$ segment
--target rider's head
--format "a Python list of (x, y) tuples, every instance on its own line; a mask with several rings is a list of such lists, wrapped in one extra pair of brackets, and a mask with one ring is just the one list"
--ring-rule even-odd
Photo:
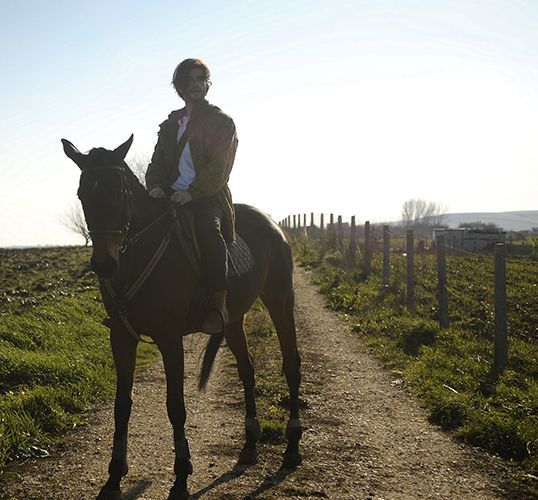
[[(185, 99), (189, 90), (189, 86), (193, 84), (193, 74), (197, 75), (198, 79), (203, 79), (205, 83), (205, 91), (203, 96), (204, 98), (211, 83), (209, 69), (204, 62), (199, 59), (194, 59), (190, 58), (183, 61), (176, 67), (173, 75), (172, 84), (181, 98)], [(199, 82), (194, 82), (194, 84), (201, 83)]]

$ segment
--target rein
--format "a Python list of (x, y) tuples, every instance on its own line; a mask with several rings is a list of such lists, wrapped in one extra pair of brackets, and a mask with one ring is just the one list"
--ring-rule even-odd
[[(170, 213), (172, 213), (175, 209), (172, 205), (164, 212), (149, 224), (142, 229), (133, 236), (124, 238), (122, 242), (121, 248), (121, 252), (124, 253), (127, 249), (130, 244), (134, 244), (138, 242), (141, 235), (143, 234)], [(126, 236), (128, 235), (129, 228), (127, 226)]]
[[(127, 307), (128, 303), (136, 294), (150, 275), (164, 254), (170, 242), (173, 230), (173, 225), (164, 236), (159, 246), (148, 263), (144, 270), (126, 292), (120, 297), (113, 288), (110, 280), (102, 280), (106, 289), (116, 306), (119, 317), (129, 334), (137, 341), (152, 344), (156, 342), (143, 339), (139, 333), (133, 328), (127, 317)], [(163, 217), (161, 216), (149, 226), (152, 226), (158, 220)], [(146, 231), (147, 227), (142, 231)], [(141, 234), (139, 232), (137, 236)]]
[[(127, 316), (127, 306), (151, 274), (168, 248), (173, 232), (173, 223), (164, 236), (160, 244), (151, 258), (143, 271), (125, 293), (120, 295), (115, 291), (110, 280), (104, 279), (100, 280), (103, 284), (114, 304), (123, 326), (134, 339), (140, 342), (153, 344), (156, 342), (143, 339), (136, 331), (131, 324)], [(129, 235), (133, 205), (133, 196), (128, 184), (125, 171), (122, 166), (116, 166), (112, 167), (101, 167), (93, 168), (92, 171), (101, 170), (105, 169), (109, 170), (113, 169), (118, 171), (120, 175), (122, 187), (122, 194), (125, 198), (127, 204), (127, 208), (125, 218), (125, 223), (121, 229), (99, 230), (89, 230), (90, 236), (100, 234), (108, 234), (121, 235), (120, 252), (124, 254), (129, 246), (138, 242), (141, 236), (156, 224), (170, 214), (175, 214), (175, 207), (171, 206), (154, 220), (132, 236)]]

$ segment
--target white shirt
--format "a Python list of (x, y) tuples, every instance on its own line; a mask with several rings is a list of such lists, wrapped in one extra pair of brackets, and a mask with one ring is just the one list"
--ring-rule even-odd
[[(183, 150), (178, 163), (178, 169), (179, 175), (175, 182), (170, 186), (174, 191), (183, 190), (183, 191), (187, 190), (196, 177), (196, 173), (191, 154), (189, 142), (187, 142)], [(177, 138), (177, 144), (180, 140), (187, 127), (190, 116), (186, 115), (184, 117), (178, 120), (179, 126)]]

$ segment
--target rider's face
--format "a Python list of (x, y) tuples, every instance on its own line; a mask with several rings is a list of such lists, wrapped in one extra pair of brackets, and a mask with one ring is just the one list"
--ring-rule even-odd
[(189, 78), (186, 89), (184, 93), (184, 97), (185, 101), (189, 101), (194, 102), (204, 99), (207, 93), (209, 86), (208, 82), (202, 70), (198, 68), (192, 69), (189, 74)]

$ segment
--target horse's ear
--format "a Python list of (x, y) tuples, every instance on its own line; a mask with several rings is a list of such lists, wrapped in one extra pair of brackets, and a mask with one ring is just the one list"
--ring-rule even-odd
[(84, 168), (87, 162), (87, 156), (79, 151), (71, 142), (65, 139), (61, 139), (63, 146), (64, 151), (67, 156), (75, 162), (80, 169)]
[(119, 163), (123, 162), (132, 144), (134, 136), (132, 133), (128, 140), (115, 149), (113, 152), (116, 162)]

